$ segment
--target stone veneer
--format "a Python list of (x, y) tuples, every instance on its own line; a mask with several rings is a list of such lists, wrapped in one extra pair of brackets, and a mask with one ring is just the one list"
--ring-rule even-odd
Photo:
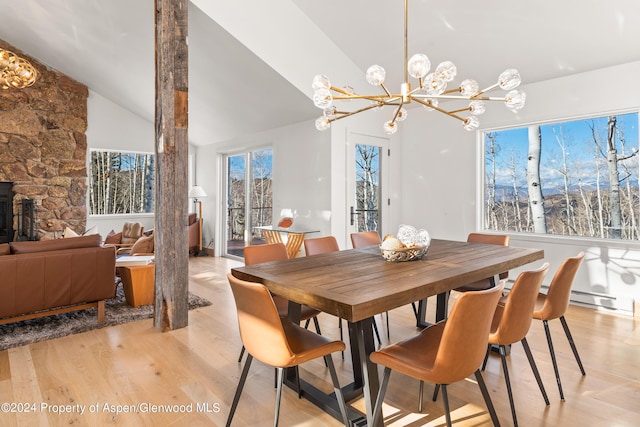
[(34, 85), (24, 89), (0, 89), (0, 180), (13, 182), (14, 199), (13, 203), (14, 217), (14, 230), (18, 230), (18, 215), (22, 199), (33, 199), (35, 206), (35, 228), (40, 241), (59, 237), (67, 226), (80, 233), (85, 230), (87, 214), (86, 206), (87, 176), (86, 162), (87, 148), (86, 133), (88, 87), (55, 70), (51, 69), (0, 39), (0, 47), (10, 50), (25, 58), (37, 69), (39, 76)]

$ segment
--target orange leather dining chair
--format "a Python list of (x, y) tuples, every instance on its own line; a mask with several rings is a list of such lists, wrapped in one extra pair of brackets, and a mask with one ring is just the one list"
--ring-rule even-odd
[(547, 294), (539, 294), (537, 304), (533, 314), (534, 319), (542, 320), (546, 335), (561, 400), (565, 401), (550, 331), (548, 321), (559, 318), (583, 377), (586, 374), (573, 339), (566, 321), (564, 315), (569, 304), (571, 289), (576, 274), (585, 256), (584, 252), (580, 252), (577, 256), (566, 259), (556, 272), (550, 284), (549, 289)]
[[(441, 386), (447, 426), (451, 426), (451, 418), (447, 393), (447, 385), (463, 380), (474, 373), (494, 425), (498, 426), (499, 422), (479, 368), (484, 355), (492, 318), (504, 285), (502, 281), (496, 286), (483, 291), (465, 293), (457, 299), (448, 318), (423, 330), (417, 335), (372, 353), (370, 357), (371, 361), (385, 367), (376, 403), (373, 412), (373, 420), (367, 425), (378, 425), (382, 410), (382, 406), (391, 371), (394, 370), (414, 378)], [(422, 411), (422, 394), (418, 408)]]
[(514, 426), (518, 425), (509, 376), (506, 357), (507, 353), (506, 346), (521, 341), (531, 367), (546, 404), (550, 404), (543, 384), (526, 338), (532, 321), (532, 315), (540, 287), (549, 267), (549, 263), (545, 263), (536, 270), (521, 272), (513, 285), (504, 304), (499, 304), (495, 311), (492, 322), (484, 361), (482, 365), (482, 371), (486, 366), (488, 357), (492, 346), (498, 346), (500, 356), (511, 409)]
[[(249, 246), (244, 248), (244, 257), (245, 265), (252, 265), (262, 263), (289, 259), (286, 247), (283, 243), (275, 243), (271, 244)], [(315, 328), (317, 333), (321, 334), (320, 326), (317, 317), (321, 312), (306, 305), (301, 305), (301, 320), (306, 321), (305, 328), (307, 328), (311, 319), (313, 319)], [(276, 306), (281, 317), (287, 317), (289, 301), (281, 296), (273, 295), (273, 299)], [(238, 361), (240, 362), (244, 354), (245, 349), (243, 346)]]
[(230, 426), (240, 398), (253, 358), (277, 369), (277, 387), (274, 426), (278, 425), (284, 368), (296, 367), (304, 362), (323, 357), (330, 373), (336, 397), (345, 425), (349, 426), (346, 410), (346, 406), (332, 359), (331, 354), (345, 349), (345, 344), (341, 341), (333, 341), (303, 328), (280, 316), (270, 291), (262, 284), (244, 281), (236, 278), (229, 273), (227, 276), (235, 299), (241, 338), (248, 354), (229, 413), (226, 426)]
[[(305, 255), (308, 256), (316, 255), (331, 252), (335, 252), (340, 250), (336, 238), (333, 236), (326, 236), (317, 238), (309, 239), (304, 239)], [(373, 323), (374, 330), (379, 343), (381, 343), (381, 341), (375, 320)], [(339, 318), (340, 339), (343, 340), (342, 318)], [(343, 353), (342, 357), (344, 357)]]
[[(470, 233), (467, 238), (467, 243), (477, 243), (490, 244), (502, 246), (509, 246), (510, 238), (508, 235), (489, 234), (477, 233)], [(486, 289), (491, 286), (491, 282), (489, 278), (484, 280), (464, 285), (454, 289), (455, 291), (460, 292), (472, 291)], [(504, 280), (508, 278), (508, 272), (499, 273), (499, 279)]]

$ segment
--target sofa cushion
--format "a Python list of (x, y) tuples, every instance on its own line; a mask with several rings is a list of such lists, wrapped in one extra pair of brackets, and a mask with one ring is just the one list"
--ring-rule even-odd
[(101, 238), (99, 234), (93, 234), (95, 235), (82, 236), (71, 239), (60, 239), (41, 241), (34, 241), (12, 242), (10, 244), (12, 254), (20, 254), (69, 249), (100, 246)]
[(7, 255), (11, 254), (11, 252), (10, 245), (7, 243), (3, 243), (5, 244), (0, 244), (0, 256), (3, 255)]
[(143, 253), (154, 253), (154, 236), (152, 235), (150, 236), (143, 236), (138, 239), (131, 248), (129, 252), (131, 255)]

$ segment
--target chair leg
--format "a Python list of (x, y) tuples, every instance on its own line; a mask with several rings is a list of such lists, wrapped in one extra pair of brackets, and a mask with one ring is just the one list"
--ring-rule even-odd
[(350, 423), (347, 413), (345, 400), (340, 386), (333, 361), (331, 355), (325, 355), (324, 357), (326, 366), (328, 366), (334, 388), (335, 395), (346, 427), (349, 427)]
[(240, 363), (245, 352), (245, 348), (243, 344), (238, 360), (236, 361), (239, 363)]
[(390, 336), (389, 319), (389, 313), (387, 310), (386, 315), (386, 319), (387, 333), (388, 341), (390, 341)]
[(419, 393), (418, 412), (421, 413), (422, 413), (423, 407), (423, 397), (424, 385), (424, 381), (422, 380), (420, 380), (419, 387)]
[(371, 423), (367, 422), (367, 425), (374, 426), (380, 424), (382, 415), (382, 405), (390, 376), (391, 370), (388, 366), (384, 368), (383, 376), (378, 394), (373, 410), (372, 418)]
[(381, 339), (379, 333), (376, 321), (375, 322), (375, 318), (372, 318), (372, 323), (375, 334), (376, 337), (380, 346), (382, 345)]
[(513, 399), (512, 390), (509, 377), (507, 365), (506, 354), (506, 350), (504, 345), (499, 345), (499, 350), (502, 362), (504, 376), (508, 394), (511, 410), (512, 416), (514, 423), (514, 427), (518, 426), (517, 420), (515, 406)]
[(310, 323), (310, 319), (307, 319), (304, 326), (305, 330), (306, 328), (307, 330)]
[(230, 409), (228, 419), (227, 417), (226, 427), (229, 427), (230, 425), (239, 401), (248, 373), (253, 357), (251, 354), (248, 354), (241, 376), (239, 380), (235, 395)]
[(490, 343), (487, 348), (487, 349), (484, 360), (483, 361), (481, 369), (483, 371), (485, 370), (489, 355), (490, 355), (491, 347), (492, 347)]
[(284, 368), (278, 367), (277, 370), (277, 385), (276, 402), (274, 420), (274, 427), (278, 426), (279, 419), (279, 415), (281, 400), (282, 389), (284, 376)]
[(412, 302), (411, 304), (414, 314), (415, 317), (417, 322), (420, 322), (418, 309), (415, 302)]
[(495, 409), (493, 405), (485, 383), (480, 371), (476, 369), (475, 376), (490, 415), (494, 426), (499, 427), (500, 425)]
[(432, 401), (436, 402), (438, 394), (440, 388), (440, 384), (436, 384), (434, 390), (433, 396), (432, 397)]
[[(343, 331), (342, 318), (340, 317), (339, 316), (338, 321), (340, 336), (340, 340), (343, 341)], [(341, 353), (342, 360), (344, 360), (344, 350), (342, 350)]]
[(564, 316), (560, 316), (560, 320), (574, 355), (579, 366), (581, 372), (583, 376), (587, 374), (584, 369), (579, 355), (575, 344), (570, 331), (568, 325)]
[(533, 372), (542, 394), (546, 405), (550, 404), (547, 394), (542, 381), (534, 359), (531, 352), (527, 341), (525, 336), (521, 341), (525, 351), (525, 353), (528, 359)]
[(543, 320), (543, 323), (546, 335), (551, 357), (554, 369), (557, 384), (560, 395), (561, 400), (564, 401), (564, 396), (560, 378), (559, 371), (556, 359), (550, 331), (549, 326), (547, 320)]
[(321, 333), (319, 322), (317, 317), (313, 317), (313, 320), (316, 331), (319, 335), (323, 335)]
[(442, 391), (442, 396), (445, 412), (447, 427), (451, 427), (452, 423), (451, 422), (451, 418), (449, 405), (447, 391), (447, 386), (444, 384), (441, 385)]

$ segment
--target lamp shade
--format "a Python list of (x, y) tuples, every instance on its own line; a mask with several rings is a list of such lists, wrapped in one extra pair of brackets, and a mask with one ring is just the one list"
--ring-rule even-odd
[(191, 198), (197, 198), (195, 199), (207, 197), (206, 193), (202, 187), (198, 185), (195, 185), (190, 189), (188, 197)]

